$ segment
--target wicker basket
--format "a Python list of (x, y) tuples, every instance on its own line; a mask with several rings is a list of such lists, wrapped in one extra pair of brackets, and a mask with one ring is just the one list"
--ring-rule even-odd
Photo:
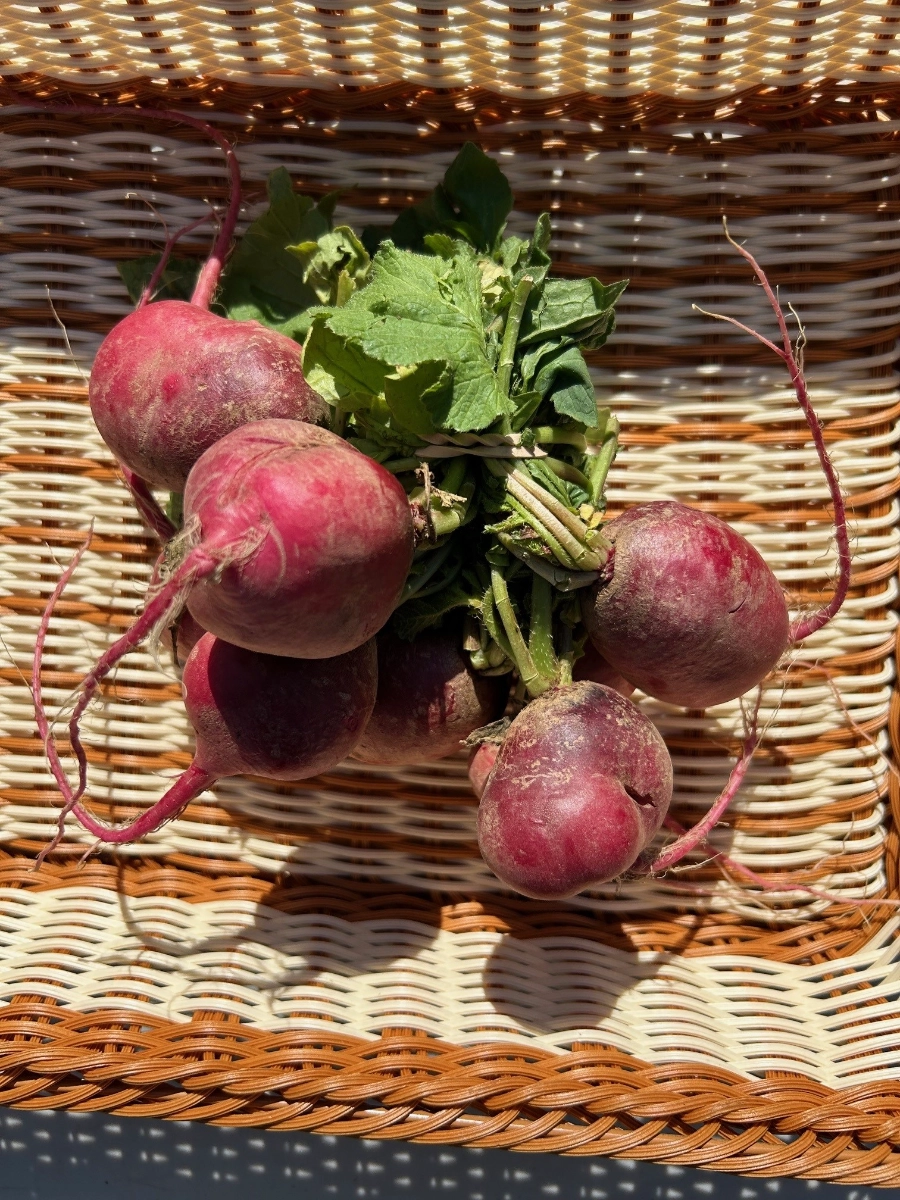
[[(3, 634), (0, 844), (0, 1105), (73, 1109), (484, 1146), (643, 1158), (733, 1172), (889, 1185), (900, 1181), (900, 962), (895, 948), (898, 840), (890, 813), (900, 794), (886, 756), (900, 735), (900, 702), (893, 690), (896, 615), (900, 287), (900, 83), (892, 83), (895, 8), (886, 3), (669, 5), (650, 13), (629, 2), (420, 9), (397, 1), (323, 10), (299, 3), (237, 9), (144, 4), (4, 7), (0, 17), (8, 90), (0, 119), (0, 485)], [(777, 886), (764, 891), (698, 857), (684, 873), (545, 905), (505, 893), (478, 860), (472, 799), (460, 760), (395, 773), (345, 767), (301, 786), (228, 780), (143, 844), (79, 861), (89, 844), (76, 832), (37, 870), (34, 860), (53, 830), (58, 799), (36, 738), (26, 682), (38, 616), (64, 562), (93, 518), (95, 538), (52, 624), (44, 691), (55, 708), (136, 609), (149, 578), (153, 549), (88, 415), (84, 377), (101, 336), (128, 308), (113, 262), (160, 246), (160, 217), (175, 229), (226, 192), (221, 156), (190, 129), (110, 110), (92, 117), (39, 113), (14, 103), (23, 93), (175, 108), (210, 116), (237, 141), (253, 216), (269, 169), (283, 163), (308, 194), (342, 187), (349, 221), (382, 223), (433, 185), (462, 141), (472, 137), (500, 158), (517, 194), (516, 230), (550, 209), (560, 273), (630, 279), (614, 341), (590, 360), (597, 388), (621, 416), (627, 435), (611, 484), (612, 505), (676, 497), (726, 516), (761, 548), (798, 607), (825, 593), (834, 564), (826, 489), (778, 364), (753, 344), (690, 310), (693, 301), (767, 328), (764, 301), (721, 235), (721, 213), (764, 263), (807, 325), (809, 382), (851, 505), (855, 553), (852, 594), (839, 619), (766, 685), (767, 738), (739, 801), (713, 842)], [(174, 674), (144, 652), (127, 659), (89, 716), (90, 801), (100, 816), (120, 820), (153, 800), (191, 756)], [(692, 713), (645, 701), (674, 752), (677, 818), (692, 823), (721, 788), (741, 729), (738, 704)]]

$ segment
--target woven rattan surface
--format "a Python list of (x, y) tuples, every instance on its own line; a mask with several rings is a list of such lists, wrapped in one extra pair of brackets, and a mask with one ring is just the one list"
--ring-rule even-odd
[(142, 76), (174, 80), (205, 75), (239, 81), (324, 87), (372, 85), (402, 80), (434, 88), (478, 85), (524, 95), (585, 91), (614, 94), (656, 91), (668, 94), (727, 93), (759, 83), (785, 85), (825, 79), (874, 80), (897, 67), (895, 41), (899, 17), (893, 0), (677, 0), (650, 7), (628, 0), (587, 3), (582, 0), (520, 0), (513, 4), (482, 0), (454, 5), (417, 5), (399, 0), (377, 0), (321, 6), (299, 0), (237, 5), (139, 0), (86, 1), (59, 6), (23, 1), (0, 10), (0, 67), (9, 72), (31, 69), (68, 80), (116, 80)]
[[(883, 756), (900, 732), (900, 702), (893, 694), (897, 550), (896, 337), (900, 316), (900, 95), (839, 84), (679, 104), (660, 96), (522, 102), (481, 92), (439, 94), (401, 86), (328, 95), (184, 80), (165, 98), (199, 113), (209, 107), (237, 140), (253, 215), (268, 171), (283, 162), (307, 192), (346, 187), (343, 210), (354, 224), (379, 223), (431, 186), (468, 135), (498, 154), (517, 194), (516, 230), (551, 209), (561, 273), (631, 278), (614, 342), (590, 361), (598, 391), (621, 414), (627, 437), (610, 489), (613, 507), (648, 498), (679, 498), (727, 516), (761, 548), (799, 608), (825, 591), (833, 564), (826, 492), (777, 363), (691, 311), (693, 301), (763, 325), (763, 302), (720, 235), (721, 212), (761, 258), (807, 324), (809, 381), (851, 504), (855, 551), (853, 589), (844, 613), (766, 686), (767, 739), (740, 800), (714, 843), (780, 885), (762, 897), (707, 862), (676, 878), (599, 890), (565, 905), (543, 905), (504, 893), (481, 864), (474, 845), (474, 805), (460, 761), (389, 774), (346, 767), (302, 787), (229, 780), (144, 844), (76, 866), (87, 843), (71, 837), (38, 871), (33, 859), (52, 831), (57, 800), (38, 748), (24, 680), (38, 615), (60, 569), (93, 517), (95, 538), (53, 624), (44, 688), (55, 707), (141, 601), (153, 549), (89, 420), (83, 378), (101, 336), (128, 307), (113, 262), (159, 246), (161, 217), (174, 229), (225, 193), (221, 159), (190, 130), (126, 115), (51, 117), (11, 104), (0, 113), (0, 560), (6, 665), (1, 673), (0, 1102), (677, 1161), (737, 1172), (897, 1184), (900, 987), (892, 909), (853, 900), (897, 896), (897, 842), (889, 810), (900, 798)], [(173, 672), (140, 652), (125, 662), (89, 721), (91, 801), (98, 814), (120, 818), (159, 795), (164, 779), (187, 764), (191, 746)], [(737, 704), (699, 715), (645, 702), (674, 751), (677, 817), (691, 822), (722, 786), (741, 725)], [(110, 95), (159, 104), (158, 86), (128, 83)], [(796, 890), (799, 883), (830, 890), (839, 904)], [(24, 76), (15, 94), (55, 90)]]

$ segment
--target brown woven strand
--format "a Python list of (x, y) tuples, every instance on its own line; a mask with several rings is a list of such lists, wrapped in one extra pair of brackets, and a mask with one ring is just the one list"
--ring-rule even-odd
[(210, 1014), (183, 1025), (111, 1012), (90, 1018), (67, 1016), (52, 1006), (22, 997), (0, 1016), (0, 1104), (26, 1108), (57, 1108), (245, 1126), (569, 1154), (594, 1153), (683, 1164), (765, 1177), (786, 1175), (885, 1186), (897, 1184), (900, 1140), (900, 1085), (883, 1083), (832, 1090), (798, 1078), (748, 1082), (723, 1069), (671, 1064), (654, 1068), (607, 1048), (595, 1047), (560, 1056), (495, 1044), (465, 1050), (400, 1030), (372, 1042), (337, 1034), (326, 1039), (319, 1033), (265, 1034)]

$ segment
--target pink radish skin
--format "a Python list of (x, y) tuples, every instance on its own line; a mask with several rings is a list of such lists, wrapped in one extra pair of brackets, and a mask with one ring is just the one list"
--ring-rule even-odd
[(140, 307), (116, 325), (101, 344), (90, 377), (89, 396), (93, 417), (101, 436), (118, 459), (152, 486), (182, 493), (191, 468), (205, 450), (241, 425), (269, 418), (284, 418), (319, 424), (328, 418), (327, 404), (307, 384), (302, 372), (302, 347), (289, 338), (254, 321), (233, 321), (186, 301), (166, 300)]
[(674, 502), (658, 502), (635, 507), (604, 526), (604, 533), (615, 545), (600, 580), (583, 600), (583, 616), (593, 645), (615, 670), (650, 696), (685, 708), (702, 709), (740, 696), (767, 676), (791, 644), (787, 603), (778, 581), (755, 548), (726, 523), (711, 515)]
[(373, 640), (335, 659), (302, 660), (244, 650), (205, 633), (196, 644), (186, 662), (182, 682), (186, 711), (196, 734), (195, 765), (216, 778), (247, 773), (284, 781), (303, 779), (333, 767), (354, 749), (371, 713), (377, 690), (377, 655)]
[(207, 633), (198, 640), (185, 665), (182, 682), (186, 711), (197, 736), (193, 762), (155, 805), (125, 827), (110, 828), (86, 811), (67, 783), (63, 787), (67, 812), (72, 812), (84, 827), (103, 842), (120, 844), (134, 842), (180, 814), (189, 802), (219, 779), (246, 773), (280, 781), (303, 780), (335, 766), (353, 749), (373, 707), (377, 686), (377, 656), (373, 641), (335, 659), (312, 661), (260, 654), (235, 647)]
[[(198, 549), (231, 562), (194, 583), (187, 600), (189, 612), (203, 628), (243, 648), (301, 658), (332, 658), (368, 641), (387, 621), (400, 597), (412, 559), (414, 536), (408, 497), (394, 476), (330, 431), (300, 422), (273, 420), (246, 425), (221, 439), (196, 462), (184, 493), (185, 527), (196, 525), (202, 537)], [(260, 543), (244, 557), (227, 552), (242, 537), (258, 537)]]
[(628, 698), (636, 691), (635, 686), (618, 673), (599, 652), (589, 639), (585, 645), (583, 654), (575, 662), (573, 672), (574, 681), (585, 681), (598, 683), (612, 688)]
[(477, 798), (481, 798), (489, 776), (496, 762), (500, 748), (500, 744), (495, 742), (483, 742), (471, 751), (468, 766), (468, 775), (473, 790)]
[(672, 763), (661, 736), (642, 711), (612, 688), (586, 681), (549, 691), (531, 702), (513, 721), (484, 787), (478, 814), (478, 840), (485, 861), (501, 881), (521, 894), (538, 899), (564, 899), (619, 876), (633, 864), (661, 826), (672, 798)]
[(352, 757), (368, 764), (397, 765), (441, 758), (458, 750), (470, 732), (502, 716), (509, 690), (509, 676), (485, 677), (471, 670), (460, 648), (458, 631), (424, 631), (411, 642), (402, 640), (389, 629), (378, 635), (379, 690), (372, 716)]

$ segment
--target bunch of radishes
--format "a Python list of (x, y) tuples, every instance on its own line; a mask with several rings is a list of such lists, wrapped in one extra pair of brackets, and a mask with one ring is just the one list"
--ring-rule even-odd
[[(617, 446), (615, 418), (596, 408), (580, 352), (606, 340), (621, 286), (549, 277), (549, 223), (542, 217), (530, 242), (501, 236), (512, 200), (499, 169), (472, 146), (464, 150), (430, 200), (403, 214), (385, 242), (331, 226), (332, 199), (313, 207), (278, 179), (269, 194), (280, 212), (255, 224), (223, 275), (240, 203), (240, 176), (232, 148), (212, 129), (191, 118), (225, 149), (233, 192), (212, 253), (202, 268), (169, 262), (170, 245), (138, 290), (138, 308), (115, 327), (100, 347), (90, 380), (91, 411), (145, 518), (165, 542), (146, 608), (83, 681), (68, 727), (80, 774), (74, 787), (64, 771), (41, 700), (41, 656), (52, 609), (81, 556), (61, 577), (37, 637), (33, 682), (39, 730), (66, 804), (59, 825), (69, 812), (103, 842), (131, 842), (158, 827), (218, 778), (245, 773), (281, 780), (307, 779), (346, 758), (389, 766), (442, 757), (469, 743), (483, 857), (503, 882), (529, 896), (559, 899), (632, 870), (661, 870), (699, 842), (709, 821), (653, 861), (645, 852), (667, 816), (673, 768), (661, 736), (629, 695), (635, 690), (694, 709), (733, 699), (759, 683), (793, 644), (834, 616), (848, 588), (849, 554), (841, 498), (780, 309), (758, 265), (744, 251), (774, 304), (784, 346), (764, 342), (786, 362), (832, 488), (842, 576), (830, 605), (791, 625), (783, 592), (759, 554), (725, 522), (677, 503), (644, 504), (604, 524), (603, 486)], [(107, 828), (83, 807), (87, 768), (78, 723), (102, 680), (128, 651), (168, 626), (174, 629), (186, 709), (197, 736), (193, 763), (156, 805), (124, 828)], [(174, 272), (197, 280), (189, 299), (152, 299)], [(737, 785), (739, 771), (708, 820), (717, 816)], [(296, 220), (297, 241), (276, 240)], [(153, 493), (170, 492), (167, 515)]]

